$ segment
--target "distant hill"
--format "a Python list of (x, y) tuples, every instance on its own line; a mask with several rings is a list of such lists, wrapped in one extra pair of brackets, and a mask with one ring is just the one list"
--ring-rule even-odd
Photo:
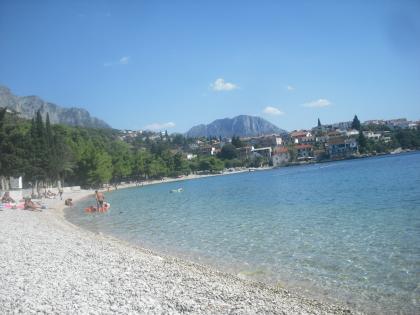
[(28, 119), (33, 118), (39, 109), (44, 119), (49, 112), (50, 122), (53, 124), (63, 124), (73, 126), (77, 126), (95, 128), (111, 128), (108, 124), (101, 120), (90, 115), (89, 112), (84, 109), (78, 108), (65, 108), (43, 100), (37, 96), (26, 96), (20, 97), (11, 93), (10, 89), (4, 86), (0, 86), (0, 107), (6, 107), (16, 112), (20, 117)]
[(282, 129), (281, 129), (264, 119), (260, 117), (241, 115), (233, 118), (218, 119), (207, 125), (203, 124), (192, 127), (184, 136), (192, 138), (195, 137), (226, 137), (239, 136), (241, 137), (258, 136), (270, 134), (283, 134), (288, 132)]

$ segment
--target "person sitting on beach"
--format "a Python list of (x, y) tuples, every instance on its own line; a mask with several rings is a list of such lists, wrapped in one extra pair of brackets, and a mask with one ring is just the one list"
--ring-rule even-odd
[(24, 207), (25, 210), (37, 210), (41, 207), (37, 205), (30, 199), (32, 198), (25, 198)]
[(99, 209), (103, 207), (104, 200), (105, 198), (103, 193), (96, 190), (95, 193), (96, 197), (97, 207)]
[(73, 198), (69, 198), (65, 200), (65, 205), (68, 206), (73, 206), (72, 199)]
[(2, 203), (11, 203), (15, 202), (13, 198), (11, 198), (10, 194), (7, 190), (7, 192), (5, 192), (1, 200)]
[(57, 194), (55, 194), (49, 190), (46, 192), (46, 193), (45, 197), (50, 199), (54, 199), (56, 195)]

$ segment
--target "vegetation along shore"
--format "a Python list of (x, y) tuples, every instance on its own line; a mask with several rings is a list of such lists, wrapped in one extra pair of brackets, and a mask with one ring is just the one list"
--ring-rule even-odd
[(287, 133), (249, 137), (234, 136), (227, 138), (214, 136), (191, 138), (178, 134), (159, 133), (147, 131), (137, 131), (75, 127), (58, 124), (51, 124), (48, 113), (43, 117), (39, 110), (32, 120), (24, 119), (3, 107), (0, 111), (0, 178), (3, 191), (8, 189), (7, 181), (9, 177), (23, 177), (23, 187), (30, 187), (39, 192), (41, 187), (58, 185), (89, 187), (99, 187), (110, 184), (117, 185), (122, 182), (136, 182), (167, 177), (175, 178), (191, 174), (212, 174), (239, 169), (282, 166), (344, 159), (411, 150), (420, 149), (420, 131), (417, 123), (410, 123), (406, 120), (380, 121), (369, 121), (362, 124), (356, 115), (352, 121), (327, 125), (322, 125), (318, 119), (318, 125), (310, 130), (300, 130)]

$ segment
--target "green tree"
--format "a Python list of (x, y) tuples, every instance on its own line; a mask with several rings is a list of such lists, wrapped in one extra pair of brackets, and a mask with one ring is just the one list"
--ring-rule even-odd
[(5, 158), (3, 145), (4, 145), (6, 138), (6, 137), (5, 133), (3, 129), (5, 118), (6, 112), (6, 108), (0, 108), (0, 153), (1, 151), (0, 158), (0, 176), (6, 176), (5, 163), (6, 158)]
[(108, 183), (112, 176), (112, 160), (111, 156), (107, 153), (102, 151), (98, 151), (94, 150), (91, 154), (89, 162), (90, 163), (88, 173), (87, 179), (87, 183), (94, 186), (98, 186), (105, 183)]
[(220, 160), (214, 157), (205, 157), (207, 158), (202, 158), (199, 162), (198, 168), (202, 171), (219, 172), (223, 170), (224, 168), (224, 163)]
[(396, 130), (395, 137), (399, 144), (403, 149), (416, 149), (420, 147), (420, 132), (417, 128), (417, 130), (404, 129)]
[[(68, 174), (72, 173), (75, 165), (74, 155), (69, 146), (67, 145), (64, 134), (60, 132), (59, 128), (54, 128), (53, 127), (54, 131), (50, 131), (46, 128), (47, 134), (50, 132), (51, 134), (47, 137), (51, 137), (50, 142), (48, 161), (48, 176), (50, 180), (54, 181), (59, 179), (63, 179)], [(46, 127), (49, 126), (46, 123)]]
[(17, 125), (16, 117), (13, 117), (7, 113), (6, 108), (0, 108), (0, 177), (18, 176), (23, 175), (27, 165), (27, 159), (29, 152), (28, 150), (24, 151), (25, 144), (27, 143), (26, 136), (27, 130), (21, 125)]
[(119, 182), (125, 177), (132, 173), (132, 160), (129, 145), (123, 142), (115, 142), (111, 144), (111, 149), (112, 155), (111, 153), (112, 163), (112, 176), (114, 181)]
[(362, 130), (360, 130), (358, 138), (359, 151), (362, 153), (365, 153), (367, 150), (367, 141), (365, 136), (364, 135)]
[(220, 153), (219, 152), (219, 157), (222, 159), (233, 159), (237, 157), (237, 150), (235, 146), (231, 144), (228, 143), (223, 146)]
[(253, 167), (260, 167), (262, 166), (264, 162), (264, 158), (261, 156), (256, 156), (255, 158), (251, 160), (250, 166)]
[(48, 176), (49, 150), (46, 140), (46, 133), (45, 128), (40, 111), (38, 109), (35, 119), (32, 119), (30, 133), (30, 141), (28, 145), (30, 149), (30, 166), (27, 171), (30, 178), (36, 183), (41, 180), (43, 181), (47, 180)]
[(233, 136), (232, 139), (231, 143), (233, 143), (231, 144), (237, 148), (243, 147), (244, 145), (245, 144), (241, 141), (239, 136), (237, 137)]
[(351, 128), (354, 129), (359, 130), (360, 132), (361, 128), (361, 124), (357, 116), (358, 115), (355, 115), (352, 122)]
[(45, 128), (45, 132), (46, 144), (48, 148), (52, 148), (51, 147), (53, 144), (53, 135), (50, 122), (49, 113), (47, 113), (46, 117)]
[(162, 158), (158, 157), (159, 158), (152, 159), (146, 166), (146, 174), (150, 177), (162, 177), (167, 175), (168, 171), (168, 170)]
[(137, 151), (134, 157), (133, 164), (133, 171), (136, 176), (139, 177), (147, 174), (147, 164), (150, 163), (152, 157), (151, 156), (149, 152), (145, 150), (141, 150)]
[(186, 141), (185, 137), (181, 134), (175, 134), (177, 135), (173, 136), (172, 142), (174, 145), (183, 146), (186, 142)]
[(186, 160), (185, 160), (180, 152), (178, 152), (173, 156), (174, 174), (172, 175), (188, 174), (190, 171), (189, 165), (188, 164)]

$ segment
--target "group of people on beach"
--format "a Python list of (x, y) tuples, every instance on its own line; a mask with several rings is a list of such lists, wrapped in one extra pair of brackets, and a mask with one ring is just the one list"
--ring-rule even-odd
[[(35, 202), (31, 199), (36, 199), (36, 196), (27, 197), (23, 198), (23, 202), (19, 205), (15, 204), (15, 200), (10, 196), (10, 192), (6, 191), (3, 195), (1, 199), (1, 204), (8, 204), (10, 207), (23, 209), (28, 210), (39, 210), (43, 207), (39, 202)], [(105, 197), (103, 193), (96, 190), (95, 192), (96, 206), (91, 206), (85, 209), (87, 213), (88, 212), (105, 212), (109, 209), (110, 205), (105, 202)], [(71, 198), (65, 199), (65, 206), (74, 206)], [(59, 194), (61, 201), (63, 192), (62, 189), (59, 189)], [(57, 195), (49, 191), (48, 191), (50, 198)]]
[(25, 197), (22, 203), (22, 199), (19, 204), (10, 196), (10, 192), (6, 191), (2, 197), (1, 199), (1, 203), (7, 208), (17, 209), (32, 210), (40, 210), (42, 207), (42, 205), (38, 203), (33, 202), (31, 197)]
[(103, 193), (97, 190), (95, 191), (96, 207), (92, 205), (86, 208), (85, 209), (86, 212), (105, 212), (109, 209), (110, 205), (109, 204), (105, 202), (105, 197)]
[(6, 191), (2, 197), (1, 200), (2, 203), (13, 203), (15, 202), (13, 198), (10, 196), (10, 192)]

